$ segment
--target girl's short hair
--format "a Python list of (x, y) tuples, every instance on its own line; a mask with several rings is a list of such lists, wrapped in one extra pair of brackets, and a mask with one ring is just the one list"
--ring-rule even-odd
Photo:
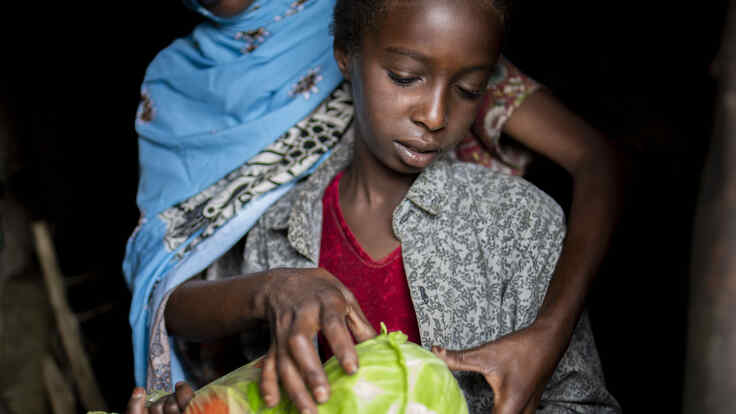
[[(334, 37), (335, 47), (350, 52), (356, 50), (360, 43), (362, 33), (366, 30), (376, 30), (376, 18), (389, 10), (390, 2), (398, 0), (337, 0), (334, 10), (333, 20), (330, 29)], [(494, 8), (499, 14), (505, 23), (511, 7), (512, 0), (447, 0), (451, 1), (476, 1)]]

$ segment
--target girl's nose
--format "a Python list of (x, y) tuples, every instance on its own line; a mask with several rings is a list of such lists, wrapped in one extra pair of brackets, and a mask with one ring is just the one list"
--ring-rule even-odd
[(421, 100), (413, 113), (412, 119), (415, 123), (420, 125), (432, 132), (440, 130), (446, 127), (447, 119), (447, 115), (446, 92), (445, 88), (438, 87), (432, 89), (429, 93), (421, 97)]

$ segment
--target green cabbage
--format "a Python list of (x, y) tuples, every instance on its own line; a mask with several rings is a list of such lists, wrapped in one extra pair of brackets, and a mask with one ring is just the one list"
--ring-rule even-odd
[(435, 414), (459, 414), (468, 412), (464, 397), (455, 378), (442, 360), (420, 346), (407, 341), (407, 336), (398, 331), (387, 334), (384, 324), (380, 335), (356, 346), (360, 367), (357, 373), (353, 375), (345, 374), (334, 356), (324, 365), (332, 391), (330, 400), (319, 407), (319, 414), (353, 413), (360, 414), (376, 413)]
[[(329, 401), (318, 406), (320, 414), (372, 414), (377, 413), (400, 414), (468, 414), (468, 408), (462, 392), (455, 378), (442, 360), (430, 352), (408, 341), (406, 335), (398, 331), (387, 333), (386, 328), (382, 323), (382, 333), (375, 338), (356, 345), (359, 361), (359, 370), (353, 375), (345, 374), (334, 356), (323, 365), (331, 387), (331, 395)], [(253, 364), (248, 364), (226, 375), (197, 391), (185, 414), (298, 414), (298, 409), (284, 397), (278, 406), (270, 409), (266, 407), (260, 396), (258, 384), (260, 369)]]

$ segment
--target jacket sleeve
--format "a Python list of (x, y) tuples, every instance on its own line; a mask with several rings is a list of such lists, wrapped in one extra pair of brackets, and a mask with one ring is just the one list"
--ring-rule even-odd
[(620, 413), (621, 409), (617, 402), (606, 389), (602, 369), (596, 348), (587, 313), (583, 313), (573, 334), (567, 350), (557, 367), (543, 394), (538, 412), (547, 414), (568, 413)]
[[(522, 329), (533, 322), (540, 308), (560, 254), (565, 232), (563, 222), (554, 214), (547, 214), (553, 210), (535, 208), (528, 211), (525, 230), (519, 234), (519, 242), (525, 251), (518, 253), (521, 259), (518, 265), (518, 271), (510, 280), (504, 295), (503, 305), (508, 314), (512, 331)], [(560, 361), (543, 394), (538, 412), (543, 413), (616, 413), (621, 411), (619, 405), (606, 389), (602, 369), (587, 314), (583, 313), (572, 335), (568, 348)]]
[(269, 269), (266, 245), (266, 232), (268, 231), (263, 224), (263, 220), (259, 220), (251, 229), (248, 233), (247, 236), (243, 254), (244, 258), (241, 268), (241, 274), (246, 274), (264, 271)]

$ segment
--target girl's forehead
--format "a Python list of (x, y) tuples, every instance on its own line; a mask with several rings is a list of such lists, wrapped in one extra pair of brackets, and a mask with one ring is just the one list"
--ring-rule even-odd
[[(503, 29), (503, 17), (492, 5), (491, 0), (385, 0), (382, 5), (378, 5), (375, 17), (375, 26), (379, 31), (387, 25), (410, 29), (409, 24), (428, 26), (432, 29), (443, 30), (451, 30), (457, 27), (479, 22), (485, 25), (489, 25)], [(487, 31), (481, 29), (479, 35)]]
[(494, 6), (493, 0), (386, 0), (374, 2), (377, 14), (386, 14), (393, 10), (404, 8), (406, 9), (423, 8), (428, 8), (440, 6), (460, 6), (460, 7), (495, 13), (501, 19), (501, 14)]
[(499, 48), (503, 30), (503, 24), (497, 12), (490, 5), (490, 1), (478, 0), (388, 0), (376, 17), (374, 39), (383, 45), (392, 44), (422, 45), (430, 48), (444, 44), (451, 48), (457, 48), (459, 53), (464, 49), (473, 49), (474, 53), (486, 54)]

